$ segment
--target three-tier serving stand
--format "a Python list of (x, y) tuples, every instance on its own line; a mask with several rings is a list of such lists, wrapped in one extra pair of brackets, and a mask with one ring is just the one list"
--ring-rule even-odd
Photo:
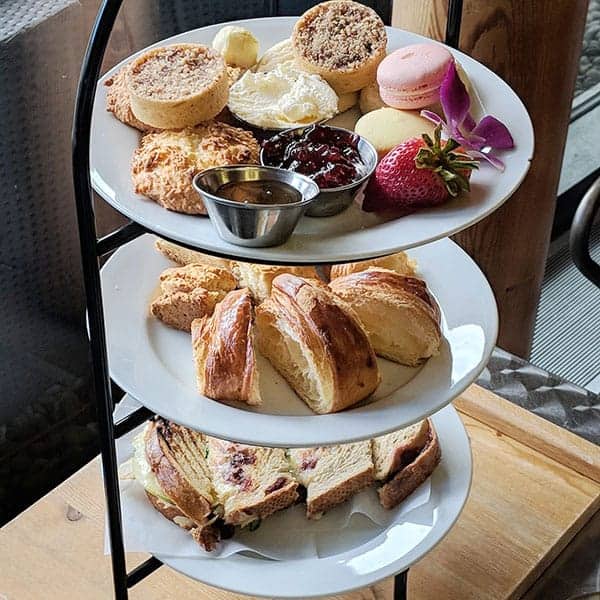
[[(128, 598), (128, 590), (161, 566), (162, 562), (153, 556), (128, 573), (126, 566), (115, 440), (147, 421), (154, 413), (143, 406), (116, 422), (113, 418), (114, 404), (111, 391), (99, 263), (99, 259), (139, 236), (154, 230), (132, 221), (102, 238), (97, 237), (94, 210), (94, 200), (90, 176), (90, 147), (93, 104), (103, 58), (122, 0), (104, 0), (94, 23), (83, 62), (78, 89), (72, 136), (73, 175), (88, 316), (103, 472), (115, 598), (121, 600)], [(462, 11), (462, 0), (449, 0), (449, 7), (445, 43), (456, 48), (458, 44)], [(407, 571), (395, 575), (394, 600), (406, 599), (407, 590)], [(277, 15), (277, 0), (267, 3), (273, 16)]]

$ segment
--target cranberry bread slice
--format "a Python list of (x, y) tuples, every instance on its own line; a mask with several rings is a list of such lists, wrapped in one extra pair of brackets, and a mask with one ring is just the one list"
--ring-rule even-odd
[(298, 498), (298, 484), (291, 473), (284, 449), (277, 448), (267, 448), (244, 445), (207, 436), (208, 450), (207, 460), (218, 502), (223, 507), (223, 519), (226, 524), (244, 526), (268, 516), (293, 504)]
[(327, 511), (344, 502), (363, 489), (371, 485), (374, 481), (374, 467), (371, 455), (370, 440), (360, 442), (328, 447), (289, 449), (289, 456), (293, 471), (297, 479), (306, 489), (307, 518), (312, 519), (318, 519)]
[(371, 440), (375, 479), (379, 481), (385, 481), (397, 473), (405, 466), (413, 461), (425, 446), (431, 434), (430, 420), (426, 419), (417, 423)]
[[(383, 507), (387, 509), (394, 508), (407, 497), (430, 476), (441, 460), (441, 450), (435, 429), (429, 423), (428, 434), (424, 446), (418, 451), (411, 449), (406, 449), (399, 461), (400, 468), (395, 474), (390, 472), (386, 481), (378, 490), (379, 499)], [(386, 447), (385, 442), (381, 446)]]

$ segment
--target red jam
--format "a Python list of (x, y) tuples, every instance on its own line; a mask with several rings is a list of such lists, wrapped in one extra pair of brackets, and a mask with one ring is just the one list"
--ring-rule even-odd
[(303, 130), (281, 133), (263, 142), (263, 164), (278, 167), (304, 174), (314, 180), (320, 188), (325, 189), (345, 186), (360, 180), (367, 172), (367, 168), (362, 159), (358, 150), (359, 136), (349, 131), (318, 125), (312, 125)]

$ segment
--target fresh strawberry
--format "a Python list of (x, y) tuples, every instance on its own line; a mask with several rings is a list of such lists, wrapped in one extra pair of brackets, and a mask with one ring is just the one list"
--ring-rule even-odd
[(441, 125), (435, 129), (433, 141), (428, 134), (423, 134), (421, 138), (411, 138), (392, 149), (379, 163), (365, 191), (363, 210), (370, 212), (393, 212), (397, 214), (408, 214), (418, 209), (442, 204), (452, 197), (456, 197), (460, 192), (469, 190), (469, 180), (471, 169), (478, 169), (478, 162), (467, 155), (460, 153), (461, 148), (454, 139), (441, 142)]

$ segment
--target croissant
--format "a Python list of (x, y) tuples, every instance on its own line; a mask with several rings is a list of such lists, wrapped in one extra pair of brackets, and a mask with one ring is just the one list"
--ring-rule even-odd
[(425, 282), (417, 278), (401, 275), (390, 270), (372, 267), (364, 271), (333, 279), (329, 285), (333, 292), (354, 309), (368, 333), (371, 342), (377, 354), (404, 365), (417, 366), (426, 359), (438, 353), (441, 341), (440, 314), (438, 305), (429, 293)]
[(197, 385), (200, 393), (210, 398), (221, 401), (238, 401), (257, 406), (261, 403), (259, 387), (259, 375), (257, 369), (253, 328), (254, 324), (254, 305), (250, 291), (246, 288), (228, 293), (216, 307), (211, 317), (206, 316), (193, 321), (191, 327), (193, 352), (196, 370)]
[(257, 302), (262, 302), (269, 296), (273, 279), (277, 276), (284, 273), (290, 273), (298, 276), (317, 279), (318, 275), (316, 269), (310, 266), (275, 266), (233, 261), (232, 264), (233, 275), (237, 278), (239, 287), (248, 287), (254, 296)]
[(399, 252), (391, 255), (364, 261), (340, 264), (332, 266), (330, 272), (330, 280), (340, 277), (365, 270), (371, 267), (379, 267), (391, 270), (402, 275), (413, 276), (415, 273), (416, 263), (404, 252)]
[(257, 308), (258, 347), (302, 399), (317, 413), (332, 413), (356, 404), (370, 395), (378, 387), (380, 376), (375, 355), (366, 333), (355, 314), (344, 307), (327, 288), (312, 284), (306, 280), (290, 274), (283, 274), (274, 278), (270, 297)]

